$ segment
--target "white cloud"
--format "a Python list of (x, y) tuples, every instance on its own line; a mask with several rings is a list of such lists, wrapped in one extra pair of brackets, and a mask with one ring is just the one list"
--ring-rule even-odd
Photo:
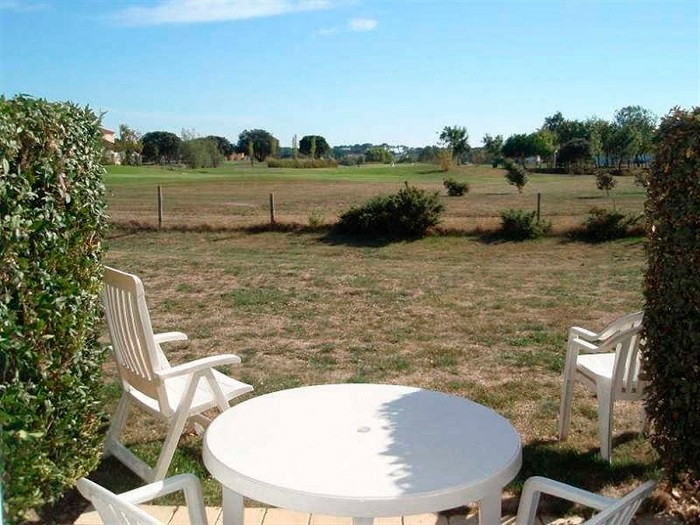
[(378, 23), (376, 19), (362, 18), (354, 18), (349, 21), (348, 26), (351, 31), (360, 32), (366, 32), (374, 30), (377, 27)]
[(332, 8), (334, 4), (332, 0), (177, 0), (160, 0), (156, 5), (147, 7), (137, 6), (124, 9), (114, 13), (113, 18), (115, 22), (126, 25), (143, 25), (182, 24), (240, 20), (281, 15), (291, 13)]
[(47, 2), (27, 0), (0, 0), (0, 10), (4, 10), (20, 12), (30, 12), (48, 9), (52, 6)]
[(346, 27), (332, 27), (320, 29), (315, 32), (315, 36), (323, 37), (327, 37), (346, 32), (367, 32), (372, 31), (377, 28), (379, 22), (375, 19), (365, 18), (353, 18), (348, 21)]

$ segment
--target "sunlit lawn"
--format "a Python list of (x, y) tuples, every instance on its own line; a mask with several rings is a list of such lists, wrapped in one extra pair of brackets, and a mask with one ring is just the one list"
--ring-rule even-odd
[[(405, 181), (442, 192), (443, 174), (428, 166), (343, 168), (324, 172), (282, 174), (237, 165), (207, 174), (182, 174), (146, 169), (138, 176), (116, 168), (107, 179), (110, 215), (123, 226), (131, 219), (154, 225), (155, 184), (165, 187), (166, 223), (229, 225), (217, 232), (112, 230), (106, 263), (142, 276), (155, 331), (182, 330), (190, 334), (191, 342), (170, 346), (173, 363), (226, 351), (241, 355), (243, 363), (233, 374), (255, 386), (255, 395), (302, 385), (343, 382), (375, 382), (407, 384), (462, 395), (495, 409), (514, 423), (524, 442), (524, 466), (512, 489), (517, 491), (524, 478), (539, 473), (600, 492), (615, 493), (656, 474), (655, 456), (646, 440), (636, 436), (639, 406), (619, 405), (615, 416), (613, 461), (611, 466), (598, 458), (596, 403), (592, 395), (577, 389), (569, 442), (555, 441), (566, 332), (572, 323), (597, 329), (621, 314), (642, 308), (642, 281), (645, 264), (643, 240), (631, 239), (596, 245), (571, 242), (561, 235), (524, 243), (485, 242), (479, 235), (437, 235), (413, 242), (374, 245), (350, 243), (319, 233), (245, 232), (234, 227), (268, 221), (268, 193), (275, 192), (280, 218), (305, 224), (314, 209), (331, 223), (342, 209), (376, 193), (394, 191)], [(542, 192), (544, 215), (553, 221), (580, 222), (592, 205), (613, 206), (596, 188), (592, 177), (534, 176), (522, 196), (504, 181), (502, 170), (467, 167), (450, 175), (471, 184), (471, 192), (463, 198), (444, 198), (447, 208), (446, 226), (472, 231), (497, 218), (501, 207), (535, 207), (537, 190)], [(191, 470), (204, 480), (208, 503), (219, 505), (219, 489), (201, 464), (201, 437), (185, 435), (169, 474)], [(163, 429), (138, 414), (126, 438), (135, 449), (155, 459)], [(617, 207), (636, 214), (642, 211), (643, 191), (624, 179), (615, 190)], [(110, 460), (101, 467), (98, 477), (112, 488), (123, 489), (139, 483)], [(111, 362), (105, 366), (111, 410), (120, 392)]]

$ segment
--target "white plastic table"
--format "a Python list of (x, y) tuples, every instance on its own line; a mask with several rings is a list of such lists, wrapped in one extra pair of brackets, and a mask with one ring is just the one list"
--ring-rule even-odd
[(521, 441), (513, 425), (492, 410), (466, 399), (429, 390), (395, 385), (358, 384), (332, 384), (284, 390), (251, 399), (234, 406), (215, 419), (206, 432), (203, 445), (203, 461), (212, 476), (223, 485), (223, 525), (243, 525), (243, 497), (278, 507), (310, 513), (353, 517), (354, 525), (370, 525), (375, 517), (419, 514), (455, 508), (471, 502), (479, 502), (480, 524), (500, 524), (502, 488), (515, 477), (521, 466)]

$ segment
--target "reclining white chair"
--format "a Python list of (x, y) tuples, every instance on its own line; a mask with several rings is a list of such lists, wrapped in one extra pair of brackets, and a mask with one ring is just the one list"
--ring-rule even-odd
[(207, 521), (200, 482), (197, 477), (191, 474), (181, 474), (118, 495), (85, 478), (79, 479), (76, 485), (81, 494), (91, 502), (103, 523), (113, 525), (163, 525), (155, 517), (138, 507), (138, 505), (180, 490), (184, 491), (189, 517), (189, 524), (194, 525), (207, 525)]
[[(207, 357), (176, 366), (170, 365), (160, 345), (165, 342), (186, 340), (187, 336), (180, 332), (153, 334), (142, 282), (137, 276), (105, 267), (104, 305), (113, 351), (122, 385), (123, 391), (106, 439), (105, 454), (112, 454), (147, 482), (164, 479), (188, 418), (205, 428), (211, 421), (202, 413), (215, 407), (222, 411), (228, 408), (230, 400), (253, 390), (251, 386), (214, 370), (214, 366), (240, 364), (239, 356), (229, 354)], [(167, 423), (167, 435), (155, 467), (151, 467), (122, 444), (119, 439), (128, 417), (130, 403), (135, 403)]]
[(655, 484), (653, 481), (648, 481), (626, 495), (619, 499), (609, 498), (547, 478), (535, 476), (528, 479), (524, 485), (519, 504), (516, 520), (516, 525), (533, 525), (535, 521), (537, 508), (541, 494), (547, 494), (592, 508), (600, 511), (580, 525), (626, 525), (630, 522), (644, 499), (651, 494)]
[[(613, 406), (616, 400), (642, 400), (646, 383), (639, 377), (641, 368), (639, 352), (643, 317), (642, 312), (635, 312), (619, 319), (598, 334), (576, 326), (570, 329), (563, 377), (562, 394), (559, 418), (559, 440), (566, 440), (570, 422), (571, 407), (574, 381), (578, 380), (587, 388), (596, 393), (598, 400), (599, 434), (602, 459), (610, 460)], [(646, 420), (644, 411), (642, 413), (642, 422)]]

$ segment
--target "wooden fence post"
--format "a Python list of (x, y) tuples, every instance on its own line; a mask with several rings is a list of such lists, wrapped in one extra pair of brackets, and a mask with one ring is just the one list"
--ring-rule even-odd
[(158, 228), (160, 229), (162, 228), (163, 220), (163, 202), (162, 189), (161, 185), (158, 185)]
[(274, 193), (270, 193), (269, 195), (270, 209), (270, 221), (273, 226), (275, 223), (275, 204)]
[(538, 224), (540, 222), (541, 210), (541, 194), (539, 191), (537, 194), (537, 220)]

